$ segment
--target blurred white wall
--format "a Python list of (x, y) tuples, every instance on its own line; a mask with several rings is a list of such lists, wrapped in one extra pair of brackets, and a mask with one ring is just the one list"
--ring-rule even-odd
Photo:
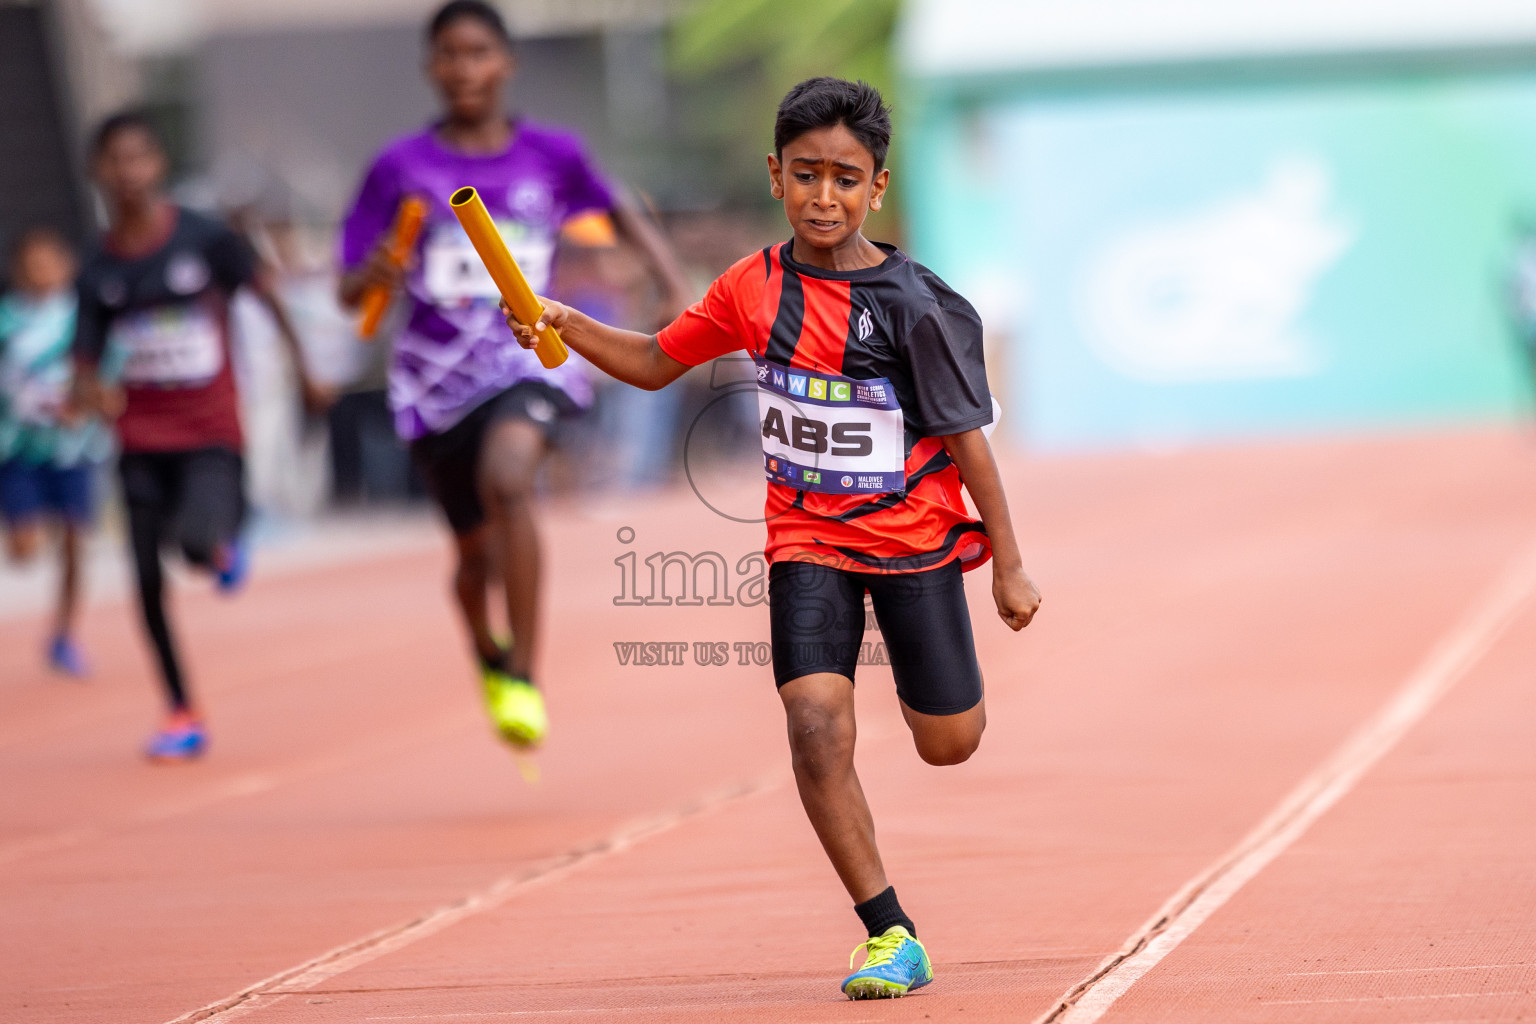
[(65, 77), (77, 118), (88, 124), (136, 99), (142, 86), (138, 65), (120, 52), (114, 37), (91, 0), (52, 0), (50, 6), (67, 70)]
[(973, 75), (1009, 71), (1037, 71), (1299, 55), (1383, 53), (1529, 46), (1536, 42), (1536, 4), (1529, 0), (1288, 0), (1284, 4), (1216, 0), (921, 0), (908, 0), (898, 39), (904, 67), (918, 75)]
[[(230, 32), (283, 30), (309, 27), (405, 24), (418, 25), (438, 4), (432, 0), (264, 0), (259, 4), (234, 0), (90, 0), (125, 51), (137, 54), (159, 54), (186, 50), (212, 36)], [(607, 29), (658, 26), (687, 0), (504, 0), (498, 3), (515, 35), (537, 36)]]

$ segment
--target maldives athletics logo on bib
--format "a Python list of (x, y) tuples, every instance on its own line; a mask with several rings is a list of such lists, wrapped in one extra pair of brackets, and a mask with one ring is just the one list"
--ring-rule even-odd
[(547, 184), (536, 180), (527, 180), (513, 185), (507, 189), (507, 206), (513, 217), (525, 223), (543, 225), (552, 221), (555, 207), (554, 197)]

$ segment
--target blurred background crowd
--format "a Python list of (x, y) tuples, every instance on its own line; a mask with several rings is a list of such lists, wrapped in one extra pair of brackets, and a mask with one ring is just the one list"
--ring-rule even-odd
[[(580, 131), (604, 168), (664, 227), (699, 291), (737, 257), (787, 235), (763, 173), (775, 102), (789, 84), (814, 73), (866, 79), (883, 88), (896, 108), (893, 201), (867, 230), (902, 245), (971, 298), (987, 322), (990, 374), (1005, 411), (1000, 437), (1042, 451), (1177, 446), (1199, 441), (1516, 417), (1530, 404), (1529, 347), (1536, 342), (1536, 9), (1513, 0), (1316, 0), (1258, 6), (1211, 0), (1095, 0), (1067, 5), (1022, 0), (507, 0), (500, 6), (519, 43), (514, 109)], [(365, 345), (336, 301), (336, 229), (370, 158), (391, 138), (420, 127), (436, 109), (422, 69), (425, 0), (0, 0), (0, 246), (9, 252), (26, 229), (51, 226), (80, 249), (93, 244), (104, 214), (86, 179), (85, 134), (100, 117), (130, 104), (151, 111), (169, 141), (177, 201), (217, 213), (250, 237), (292, 309), (312, 375), (343, 393), (324, 422), (305, 420), (269, 317), (256, 301), (238, 301), (234, 314), (253, 500), (266, 515), (308, 515), (333, 505), (409, 502), (421, 494), (384, 405), (386, 342)], [(563, 446), (546, 485), (557, 489), (632, 489), (677, 479), (684, 433), (719, 377), (697, 373), (690, 388), (650, 395), (610, 386)], [(555, 291), (574, 304), (642, 330), (656, 327), (652, 284), (612, 233), (588, 223), (565, 238)]]

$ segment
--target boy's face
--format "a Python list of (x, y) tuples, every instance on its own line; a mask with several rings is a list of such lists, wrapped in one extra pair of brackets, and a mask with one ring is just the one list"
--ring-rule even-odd
[(167, 169), (166, 158), (156, 139), (146, 131), (136, 127), (127, 127), (110, 135), (95, 158), (94, 167), (96, 181), (110, 206), (141, 205), (153, 199), (162, 185)]
[(31, 237), (17, 253), (14, 270), (15, 283), (19, 289), (31, 295), (46, 296), (62, 290), (70, 284), (74, 275), (74, 262), (71, 254), (58, 239), (44, 235)]
[(475, 18), (461, 17), (445, 26), (433, 40), (429, 54), (428, 71), (444, 102), (452, 119), (463, 122), (474, 122), (491, 115), (499, 108), (503, 92), (514, 71), (514, 61), (505, 44), (491, 28)]
[(869, 210), (879, 210), (889, 177), (888, 168), (875, 172), (873, 156), (843, 124), (808, 131), (785, 145), (781, 155), (768, 157), (773, 197), (784, 202), (785, 212), (799, 242), (821, 249), (836, 249), (857, 236)]

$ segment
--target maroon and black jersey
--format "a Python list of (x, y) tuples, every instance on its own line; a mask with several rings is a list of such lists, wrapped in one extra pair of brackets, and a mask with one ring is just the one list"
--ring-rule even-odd
[(242, 439), (229, 333), (229, 303), (234, 291), (255, 279), (257, 256), (246, 240), (216, 219), (179, 207), (169, 234), (148, 252), (134, 253), (115, 252), (108, 241), (85, 261), (77, 280), (79, 310), (74, 347), (75, 359), (90, 365), (112, 366), (124, 389), (127, 406), (116, 425), (124, 452), (174, 451), (219, 446), (239, 451)]
[(985, 373), (980, 320), (972, 306), (932, 272), (889, 245), (880, 245), (887, 257), (877, 267), (845, 272), (826, 271), (793, 261), (790, 243), (781, 243), (739, 261), (713, 283), (705, 296), (657, 336), (662, 350), (691, 366), (742, 349), (757, 362), (767, 495), (768, 560), (820, 561), (864, 572), (911, 572), (934, 568), (956, 559), (968, 570), (991, 556), (984, 528), (966, 511), (959, 474), (940, 438), (992, 423), (993, 409)]

